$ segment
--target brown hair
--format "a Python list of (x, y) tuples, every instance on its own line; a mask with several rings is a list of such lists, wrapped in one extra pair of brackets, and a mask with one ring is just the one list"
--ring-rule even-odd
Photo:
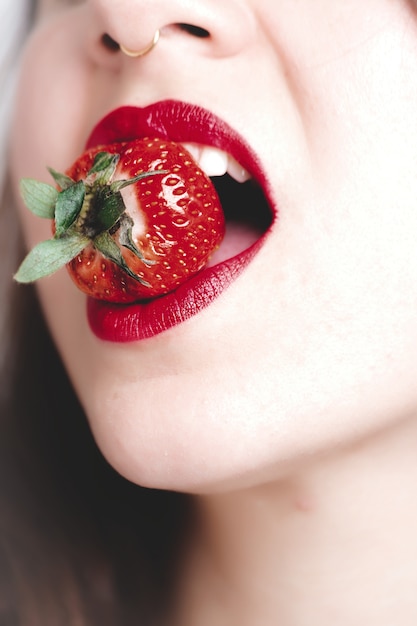
[(169, 610), (177, 562), (190, 517), (190, 499), (179, 494), (148, 490), (132, 484), (120, 477), (106, 462), (95, 445), (85, 418), (56, 352), (42, 317), (34, 288), (16, 286), (11, 279), (21, 253), (19, 230), (11, 196), (8, 190), (0, 209), (0, 242), (2, 253), (0, 276), (1, 317), (0, 410), (0, 626), (123, 626), (162, 623), (164, 613)]

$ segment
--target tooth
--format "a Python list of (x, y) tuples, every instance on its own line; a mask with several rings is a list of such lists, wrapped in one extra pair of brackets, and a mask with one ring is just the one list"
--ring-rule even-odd
[(198, 144), (194, 143), (184, 143), (183, 145), (197, 163), (199, 162), (201, 154), (202, 146)]
[(215, 148), (203, 146), (199, 160), (199, 165), (208, 176), (221, 176), (225, 174), (227, 170), (228, 157), (226, 153)]
[(251, 177), (248, 171), (236, 161), (233, 157), (229, 156), (228, 159), (227, 173), (238, 182), (241, 183), (245, 182), (251, 178)]
[(184, 146), (198, 164), (205, 172), (208, 176), (221, 176), (227, 173), (235, 180), (240, 183), (245, 182), (251, 178), (250, 173), (231, 156), (219, 149), (195, 143), (184, 142)]

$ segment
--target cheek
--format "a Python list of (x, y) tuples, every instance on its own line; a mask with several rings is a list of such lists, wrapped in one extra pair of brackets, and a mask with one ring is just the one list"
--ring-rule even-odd
[(36, 28), (29, 40), (24, 54), (18, 82), (15, 108), (11, 134), (11, 168), (15, 179), (26, 176), (52, 182), (45, 167), (50, 166), (61, 170), (68, 167), (83, 147), (87, 131), (83, 117), (85, 103), (89, 96), (88, 85), (88, 72), (81, 46), (72, 40), (72, 29), (70, 24), (68, 31), (51, 25)]
[[(32, 215), (20, 199), (19, 183), (23, 176), (53, 184), (53, 180), (47, 170), (48, 165), (59, 171), (65, 171), (83, 149), (86, 136), (90, 130), (85, 119), (86, 103), (90, 98), (92, 84), (89, 66), (84, 57), (83, 49), (70, 22), (67, 29), (52, 21), (39, 26), (33, 31), (23, 55), (17, 87), (10, 140), (10, 173), (25, 242), (28, 249), (40, 242), (51, 237), (51, 222)], [(67, 366), (76, 364), (86, 344), (91, 338), (85, 318), (85, 299), (77, 291), (64, 269), (56, 274), (40, 281), (37, 287), (50, 329)]]
[[(73, 36), (71, 22), (68, 27), (68, 32), (51, 21), (35, 28), (24, 51), (18, 80), (10, 139), (10, 171), (16, 197), (19, 198), (19, 182), (23, 176), (54, 184), (46, 167), (50, 166), (59, 171), (64, 171), (73, 161), (83, 148), (87, 131), (84, 119), (85, 102), (89, 94), (87, 87), (89, 76), (82, 49), (72, 41)], [(28, 247), (33, 247), (38, 242), (51, 236), (51, 227), (47, 221), (33, 217), (25, 207), (18, 201), (24, 234)]]

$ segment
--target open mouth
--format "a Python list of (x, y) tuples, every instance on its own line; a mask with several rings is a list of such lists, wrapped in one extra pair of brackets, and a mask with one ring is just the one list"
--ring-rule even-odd
[(88, 299), (88, 317), (92, 330), (99, 338), (110, 341), (127, 342), (149, 338), (183, 322), (196, 314), (216, 299), (243, 271), (261, 248), (278, 212), (271, 200), (268, 181), (257, 157), (240, 136), (223, 121), (204, 109), (189, 104), (176, 101), (162, 101), (145, 108), (125, 107), (117, 109), (104, 118), (94, 129), (87, 143), (87, 148), (153, 136), (182, 144), (188, 151), (199, 166), (211, 180), (218, 194), (226, 220), (226, 231), (222, 243), (212, 255), (204, 269), (168, 294), (144, 302), (122, 305)]
[(216, 148), (189, 143), (183, 143), (184, 147), (188, 150), (200, 167), (210, 178), (219, 196), (226, 220), (226, 230), (225, 237), (220, 247), (212, 256), (208, 265), (210, 267), (236, 255), (253, 245), (272, 225), (274, 214), (260, 185), (251, 175), (248, 170), (229, 154)]
[(257, 156), (241, 137), (225, 122), (210, 112), (198, 106), (174, 100), (165, 100), (145, 107), (125, 106), (110, 113), (99, 122), (92, 132), (87, 142), (87, 148), (102, 144), (133, 140), (145, 136), (155, 136), (180, 143), (189, 151), (202, 170), (211, 178), (219, 194), (227, 220), (231, 224), (239, 223), (248, 226), (258, 232), (259, 236), (269, 229), (276, 215), (276, 208), (270, 197), (268, 181)]

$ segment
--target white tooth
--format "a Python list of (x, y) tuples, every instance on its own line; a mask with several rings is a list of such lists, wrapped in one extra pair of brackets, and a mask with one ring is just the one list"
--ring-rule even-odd
[(249, 172), (232, 157), (219, 149), (195, 143), (184, 142), (183, 145), (202, 169), (203, 169), (208, 176), (221, 176), (227, 173), (239, 183), (243, 183), (251, 178)]
[(199, 162), (201, 154), (202, 146), (198, 144), (194, 143), (184, 143), (183, 145), (184, 147), (191, 155), (196, 162)]
[(227, 173), (234, 179), (239, 183), (243, 183), (250, 179), (251, 177), (248, 171), (239, 164), (233, 157), (229, 156), (228, 161)]
[(225, 174), (227, 170), (228, 158), (226, 153), (218, 149), (206, 146), (203, 145), (200, 157), (198, 161), (201, 168), (208, 176), (221, 176)]

